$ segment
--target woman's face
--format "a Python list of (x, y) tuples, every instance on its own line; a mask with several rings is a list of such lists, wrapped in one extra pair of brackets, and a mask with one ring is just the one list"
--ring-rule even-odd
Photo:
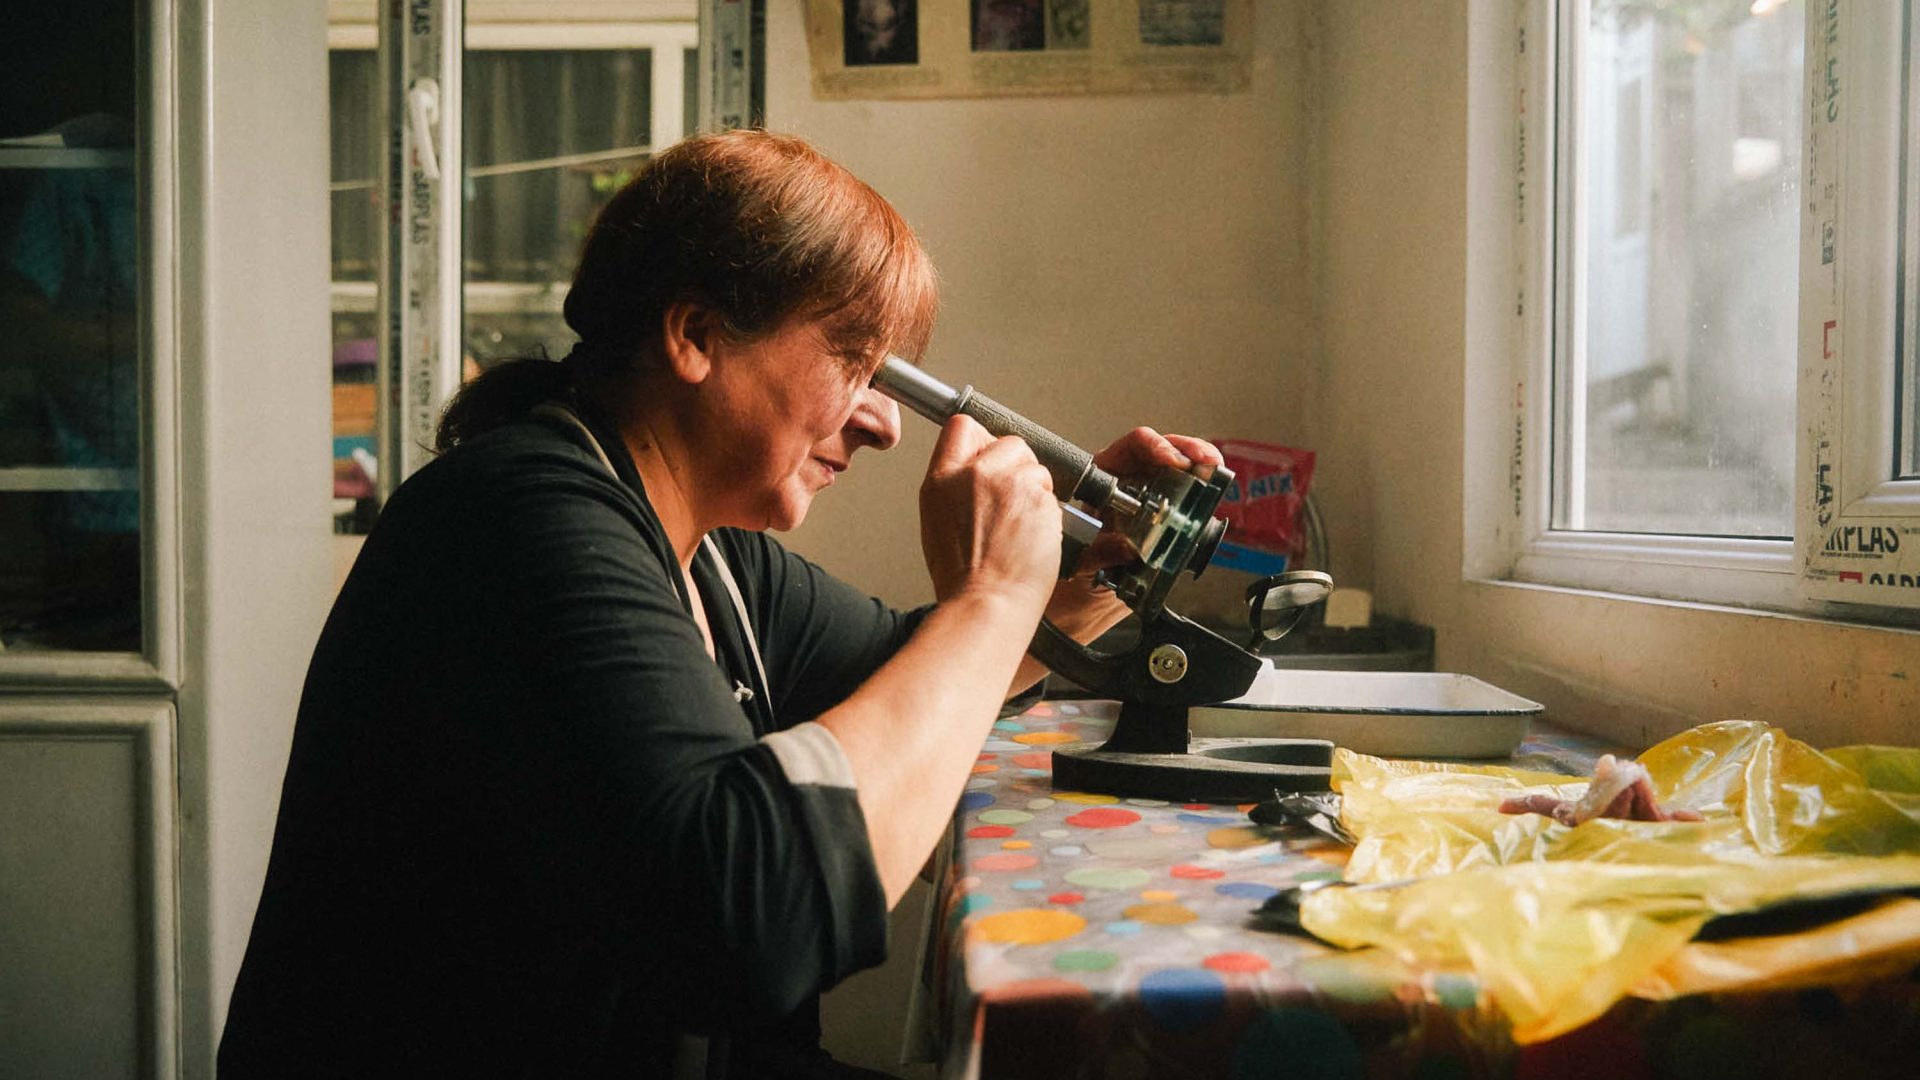
[(834, 352), (817, 322), (795, 322), (768, 337), (748, 344), (716, 343), (711, 373), (698, 393), (710, 406), (712, 425), (704, 440), (713, 471), (708, 476), (721, 523), (754, 529), (790, 530), (803, 520), (815, 495), (846, 469), (854, 453), (864, 447), (887, 450), (899, 441), (900, 421), (897, 405), (868, 385), (878, 358), (852, 363)]

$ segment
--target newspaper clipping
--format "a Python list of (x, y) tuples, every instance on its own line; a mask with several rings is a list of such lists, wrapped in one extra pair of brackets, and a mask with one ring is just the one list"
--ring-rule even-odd
[(815, 95), (824, 100), (938, 98), (982, 96), (1147, 92), (1233, 92), (1248, 85), (1252, 0), (808, 0), (808, 33)]

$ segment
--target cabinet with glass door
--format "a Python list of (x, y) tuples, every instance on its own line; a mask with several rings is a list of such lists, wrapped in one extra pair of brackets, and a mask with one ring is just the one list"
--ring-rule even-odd
[(86, 0), (68, 12), (21, 11), (25, 33), (8, 33), (0, 54), (7, 90), (0, 94), (0, 324), (7, 332), (0, 340), (0, 656), (52, 652), (127, 653), (140, 651), (142, 639), (142, 565), (143, 231), (136, 133), (136, 4), (131, 0)]

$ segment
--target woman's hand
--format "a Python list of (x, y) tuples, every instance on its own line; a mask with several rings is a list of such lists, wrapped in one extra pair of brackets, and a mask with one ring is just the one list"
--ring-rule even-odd
[[(1224, 459), (1218, 449), (1204, 440), (1177, 434), (1163, 435), (1148, 426), (1134, 428), (1092, 456), (1095, 465), (1122, 479), (1145, 479), (1164, 466), (1187, 471), (1198, 465), (1221, 466)], [(1075, 576), (1090, 579), (1094, 571), (1132, 561), (1136, 556), (1125, 544), (1124, 539), (1111, 531), (1103, 531), (1082, 559)]]
[(1175, 434), (1162, 435), (1149, 427), (1141, 426), (1127, 433), (1093, 456), (1094, 464), (1122, 478), (1143, 476), (1162, 466), (1186, 470), (1196, 465), (1220, 466), (1224, 463), (1220, 451), (1206, 440)]
[[(950, 828), (953, 802), (959, 795), (996, 713), (1009, 691), (1025, 689), (1045, 673), (1036, 660), (1023, 654), (1058, 578), (1061, 536), (1060, 513), (1049, 474), (1018, 438), (995, 439), (969, 417), (953, 417), (944, 426), (921, 489), (922, 543), (939, 604), (928, 613), (911, 639), (855, 693), (818, 721), (835, 736), (852, 766), (874, 856), (890, 906), (904, 894), (934, 842)], [(1138, 429), (1102, 451), (1095, 460), (1124, 476), (1145, 473), (1157, 466), (1220, 461), (1218, 452), (1203, 442)], [(1063, 628), (1086, 641), (1106, 627), (1062, 611)], [(1074, 600), (1066, 606), (1102, 617), (1111, 612)], [(1125, 613), (1109, 592), (1104, 602)], [(1064, 591), (1084, 585), (1059, 583)]]
[(923, 552), (939, 603), (926, 614), (910, 639), (853, 694), (818, 720), (833, 734), (851, 764), (874, 858), (890, 906), (902, 896), (938, 838), (950, 828), (952, 810), (1031, 638), (1060, 568), (1061, 515), (1049, 474), (1025, 443), (1014, 437), (995, 439), (971, 418), (956, 416), (946, 422), (932, 454), (920, 496)]
[(1058, 574), (1062, 519), (1049, 474), (1022, 440), (1009, 436), (996, 439), (971, 418), (956, 416), (947, 421), (936, 444), (920, 494), (923, 552), (937, 598), (943, 601), (959, 592), (970, 590), (1004, 594), (1030, 605), (1037, 621)]
[[(1093, 585), (1093, 576), (1100, 570), (1134, 561), (1138, 557), (1119, 534), (1105, 529), (1083, 555), (1072, 577), (1058, 582), (1046, 610), (1047, 619), (1084, 644), (1126, 617), (1126, 607), (1112, 591)], [(1196, 465), (1222, 466), (1223, 460), (1220, 450), (1204, 440), (1182, 435), (1163, 435), (1145, 426), (1133, 429), (1093, 456), (1095, 465), (1123, 479), (1145, 478), (1163, 466), (1187, 471)]]

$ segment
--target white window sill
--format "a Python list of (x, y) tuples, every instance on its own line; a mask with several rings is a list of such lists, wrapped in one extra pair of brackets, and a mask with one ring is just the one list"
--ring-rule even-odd
[(1920, 637), (1920, 612), (1876, 606), (1801, 601), (1805, 609), (1712, 602), (1657, 595), (1621, 592), (1614, 589), (1510, 578), (1468, 577), (1464, 583), (1473, 587), (1600, 600), (1749, 619), (1795, 622), (1863, 632)]
[(1798, 609), (1792, 545), (1789, 541), (1659, 535), (1548, 531), (1531, 540), (1513, 566), (1512, 579), (1596, 591), (1779, 610)]

